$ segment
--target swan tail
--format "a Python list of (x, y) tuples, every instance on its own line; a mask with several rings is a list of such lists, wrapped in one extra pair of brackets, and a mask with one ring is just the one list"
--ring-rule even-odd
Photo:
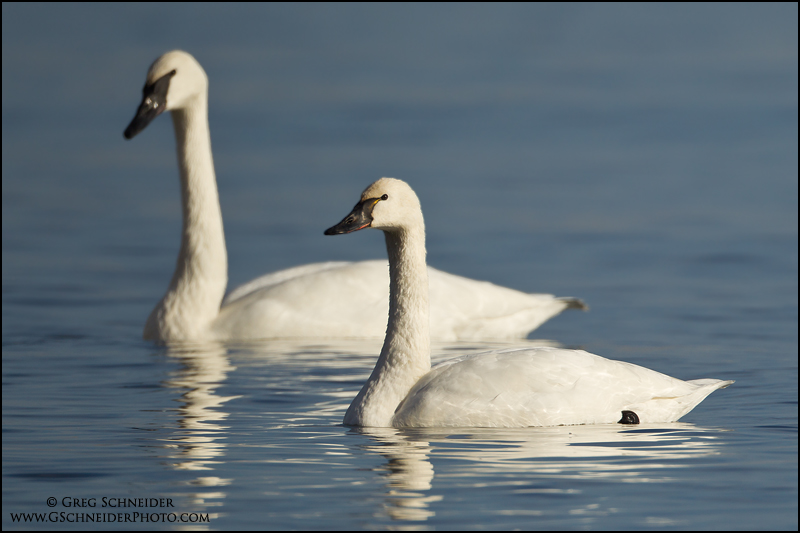
[(565, 303), (566, 305), (565, 309), (575, 309), (585, 311), (589, 311), (589, 306), (582, 300), (578, 298), (572, 297), (558, 297), (557, 299)]
[(641, 417), (643, 422), (652, 422), (656, 423), (667, 422), (675, 422), (690, 412), (714, 391), (725, 388), (733, 384), (734, 380), (700, 379), (685, 382), (695, 387), (690, 393), (681, 396), (654, 398), (642, 405), (640, 409), (632, 408)]

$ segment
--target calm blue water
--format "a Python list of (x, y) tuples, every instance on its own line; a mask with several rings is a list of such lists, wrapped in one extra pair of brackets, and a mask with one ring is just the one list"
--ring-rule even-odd
[[(3, 529), (236, 529), (797, 529), (797, 93), (797, 5), (432, 5), (100, 6), (3, 4), (3, 308)], [(379, 231), (330, 240), (321, 233), (348, 212), (365, 186), (382, 175), (406, 179), (421, 197), (428, 230), (429, 263), (441, 269), (527, 291), (579, 296), (591, 305), (590, 313), (567, 312), (538, 329), (532, 337), (640, 364), (680, 378), (736, 379), (735, 386), (716, 392), (679, 423), (661, 426), (435, 430), (354, 430), (340, 425), (344, 411), (374, 364), (380, 343), (270, 343), (158, 347), (140, 340), (144, 319), (165, 290), (174, 266), (181, 226), (171, 121), (161, 117), (131, 143), (121, 137), (138, 104), (147, 67), (159, 54), (176, 47), (192, 52), (209, 74), (212, 139), (228, 246), (231, 288), (263, 273), (310, 262), (384, 257)], [(103, 507), (103, 498), (170, 498), (173, 507), (145, 508), (147, 512), (208, 515), (209, 523), (21, 523), (16, 513), (131, 513), (143, 509)], [(497, 346), (488, 344), (434, 345), (434, 360)]]

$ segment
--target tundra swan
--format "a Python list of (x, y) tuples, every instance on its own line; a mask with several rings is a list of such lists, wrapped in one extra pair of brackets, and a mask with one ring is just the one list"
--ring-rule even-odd
[(347, 410), (344, 419), (345, 425), (379, 427), (519, 427), (607, 423), (674, 422), (686, 414), (712, 392), (734, 382), (711, 379), (684, 381), (629, 363), (611, 360), (579, 350), (544, 348), (508, 349), (458, 357), (431, 368), (430, 359), (428, 289), (424, 222), (419, 201), (415, 193), (404, 181), (383, 177), (368, 187), (355, 207), (341, 222), (325, 231), (326, 235), (348, 233), (369, 227), (383, 230), (389, 259), (390, 281), (389, 321), (383, 346), (374, 370)]
[[(202, 67), (189, 53), (172, 50), (158, 58), (148, 70), (142, 101), (133, 120), (124, 132), (125, 139), (133, 138), (161, 113), (170, 110), (175, 133), (182, 195), (183, 227), (177, 263), (168, 290), (149, 316), (144, 329), (143, 338), (163, 342), (240, 339), (316, 337), (380, 337), (385, 333), (389, 282), (387, 261), (335, 262), (309, 264), (265, 275), (234, 290), (223, 300), (227, 282), (227, 256), (210, 141), (208, 118), (208, 79)], [(523, 337), (546, 320), (567, 308), (586, 308), (581, 300), (542, 294), (529, 294), (431, 269), (430, 274), (432, 299), (433, 337), (443, 340), (468, 340)]]

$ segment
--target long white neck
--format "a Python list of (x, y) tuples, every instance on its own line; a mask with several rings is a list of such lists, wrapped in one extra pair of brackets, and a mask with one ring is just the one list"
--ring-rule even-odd
[(385, 232), (390, 271), (390, 299), (389, 320), (385, 340), (377, 363), (369, 379), (349, 407), (344, 419), (346, 425), (389, 427), (396, 409), (416, 382), (431, 369), (430, 352), (428, 278), (425, 256), (425, 240), (424, 225), (420, 220), (419, 224), (392, 232)]
[(180, 249), (175, 270), (167, 292), (148, 318), (144, 332), (144, 339), (171, 341), (200, 340), (207, 336), (210, 324), (218, 314), (227, 283), (227, 260), (223, 227), (211, 150), (207, 111), (207, 93), (202, 93), (185, 107), (171, 111), (174, 127), (180, 172), (183, 218), (183, 229)]

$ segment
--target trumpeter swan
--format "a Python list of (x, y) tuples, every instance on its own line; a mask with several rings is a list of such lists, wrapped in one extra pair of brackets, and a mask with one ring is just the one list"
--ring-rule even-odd
[(384, 231), (389, 260), (390, 276), (389, 323), (382, 349), (374, 370), (347, 410), (344, 419), (346, 425), (381, 427), (427, 427), (436, 426), (467, 427), (517, 427), (607, 423), (672, 422), (686, 414), (712, 392), (734, 382), (711, 379), (684, 381), (629, 363), (611, 360), (579, 350), (548, 348), (509, 349), (454, 358), (431, 368), (429, 338), (428, 271), (426, 267), (425, 228), (419, 201), (415, 193), (404, 181), (384, 177), (368, 187), (351, 213), (337, 225), (325, 231), (326, 235), (348, 233), (369, 227)]
[[(176, 141), (182, 197), (183, 229), (177, 263), (167, 292), (149, 316), (144, 329), (144, 338), (162, 342), (219, 339), (381, 337), (385, 332), (389, 281), (386, 261), (332, 262), (305, 265), (265, 275), (234, 290), (223, 301), (227, 280), (227, 259), (222, 220), (211, 149), (208, 119), (208, 80), (203, 68), (189, 53), (172, 50), (158, 58), (148, 70), (142, 101), (124, 136), (130, 140), (162, 112), (171, 111)], [(574, 298), (559, 298), (545, 294), (529, 294), (453, 275), (430, 268), (432, 303), (432, 335), (441, 340), (468, 340), (523, 337), (546, 320), (567, 308), (586, 308), (582, 301)]]

